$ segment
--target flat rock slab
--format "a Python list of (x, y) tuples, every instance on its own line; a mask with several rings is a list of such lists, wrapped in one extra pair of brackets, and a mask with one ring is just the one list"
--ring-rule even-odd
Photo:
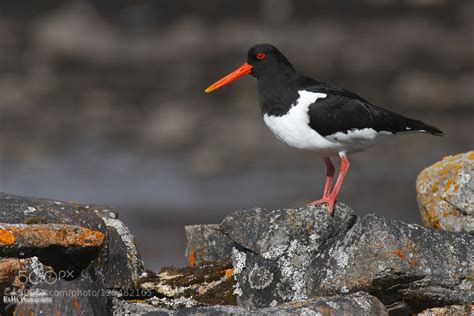
[(422, 171), (417, 178), (417, 197), (420, 210), (424, 224), (428, 227), (450, 231), (474, 233), (474, 151), (447, 157)]
[(94, 210), (99, 208), (96, 206), (84, 205), (76, 203), (66, 202), (40, 198), (27, 197), (17, 196), (0, 192), (0, 223), (19, 224), (65, 224), (81, 226), (90, 230), (99, 231), (105, 234), (105, 227), (104, 223)]
[(296, 209), (269, 211), (257, 209), (236, 212), (225, 219), (220, 226), (221, 230), (234, 241), (233, 262), (237, 282), (236, 291), (239, 305), (249, 308), (267, 307), (272, 304), (297, 300), (304, 300), (316, 295), (321, 296), (344, 294), (365, 291), (376, 296), (393, 311), (411, 313), (421, 311), (425, 308), (453, 304), (467, 304), (474, 300), (472, 285), (472, 258), (474, 254), (474, 237), (466, 234), (433, 231), (426, 228), (372, 215), (358, 218), (352, 210), (338, 202), (334, 217), (329, 216), (325, 206)]
[(105, 234), (96, 230), (90, 230), (81, 226), (64, 224), (0, 224), (0, 248), (2, 252), (24, 252), (30, 249), (41, 249), (50, 247), (67, 248), (73, 247), (82, 248), (98, 247), (102, 246), (105, 238)]
[(97, 230), (90, 230), (80, 226), (65, 224), (6, 224), (0, 223), (0, 256), (5, 257), (26, 258), (36, 256), (44, 263), (52, 266), (59, 270), (71, 270), (78, 271), (82, 269), (99, 254), (100, 250), (104, 243), (105, 239), (105, 234)]

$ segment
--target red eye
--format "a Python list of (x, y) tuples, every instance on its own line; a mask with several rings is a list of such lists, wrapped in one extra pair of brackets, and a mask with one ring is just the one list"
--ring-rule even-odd
[(265, 57), (265, 53), (261, 52), (259, 53), (257, 53), (256, 58), (260, 60), (263, 60)]

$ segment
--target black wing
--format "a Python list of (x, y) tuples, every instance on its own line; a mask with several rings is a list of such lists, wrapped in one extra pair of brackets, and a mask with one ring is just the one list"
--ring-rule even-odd
[(311, 89), (305, 88), (305, 90), (323, 93), (328, 97), (319, 99), (309, 107), (309, 115), (310, 119), (309, 126), (323, 136), (334, 134), (338, 132), (342, 132), (346, 133), (351, 130), (356, 129), (371, 128), (378, 132), (385, 131), (393, 133), (417, 131), (424, 131), (441, 137), (444, 133), (440, 129), (426, 124), (418, 120), (412, 119), (371, 104), (367, 101), (352, 92), (323, 84), (319, 84)]

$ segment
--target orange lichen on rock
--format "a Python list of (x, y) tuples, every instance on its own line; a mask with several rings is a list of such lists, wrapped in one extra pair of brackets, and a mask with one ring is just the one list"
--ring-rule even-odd
[(405, 259), (405, 255), (401, 249), (398, 248), (392, 251), (392, 253), (394, 253), (396, 255), (401, 259)]
[(226, 269), (225, 272), (225, 277), (227, 278), (231, 278), (234, 274), (234, 268), (229, 268), (231, 269)]
[(444, 190), (447, 191), (449, 190), (451, 186), (455, 183), (455, 179), (452, 178), (448, 180), (445, 186)]
[(3, 246), (8, 246), (12, 245), (16, 242), (16, 238), (13, 233), (5, 229), (0, 229), (0, 245)]
[(190, 267), (194, 267), (196, 264), (196, 250), (194, 249), (192, 249), (191, 253), (188, 258), (188, 262)]
[(471, 183), (474, 178), (474, 151), (446, 157), (442, 160), (423, 170), (419, 175), (417, 179), (417, 198), (424, 225), (432, 228), (452, 231), (469, 232), (473, 230), (472, 223), (472, 210), (474, 207), (471, 197), (473, 193)]
[(11, 224), (6, 227), (16, 240), (20, 247), (29, 247), (42, 248), (52, 246), (56, 246), (69, 247), (73, 246), (80, 247), (98, 247), (103, 244), (105, 237), (104, 233), (78, 226), (63, 224), (37, 224), (33, 225)]
[(77, 298), (75, 297), (74, 297), (71, 299), (72, 305), (74, 309), (77, 313), (79, 316), (81, 311), (81, 306)]
[(425, 226), (435, 228), (435, 229), (439, 229), (441, 225), (440, 226), (440, 221), (437, 214), (435, 210), (426, 211), (426, 210), (421, 214), (425, 215), (423, 217), (423, 221), (425, 225)]

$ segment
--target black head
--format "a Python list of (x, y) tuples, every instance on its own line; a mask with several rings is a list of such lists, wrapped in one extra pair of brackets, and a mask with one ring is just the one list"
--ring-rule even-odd
[(261, 81), (279, 81), (283, 82), (296, 77), (296, 71), (283, 54), (275, 47), (269, 44), (259, 44), (254, 46), (249, 50), (248, 55), (247, 62), (231, 73), (216, 82), (207, 88), (205, 92), (211, 92), (227, 84), (236, 80), (244, 75), (249, 74), (255, 77)]
[(274, 46), (270, 44), (257, 44), (250, 49), (248, 53), (247, 64), (251, 65), (252, 67), (250, 74), (258, 79), (264, 76), (274, 76), (276, 73), (295, 72), (294, 68), (283, 54)]

